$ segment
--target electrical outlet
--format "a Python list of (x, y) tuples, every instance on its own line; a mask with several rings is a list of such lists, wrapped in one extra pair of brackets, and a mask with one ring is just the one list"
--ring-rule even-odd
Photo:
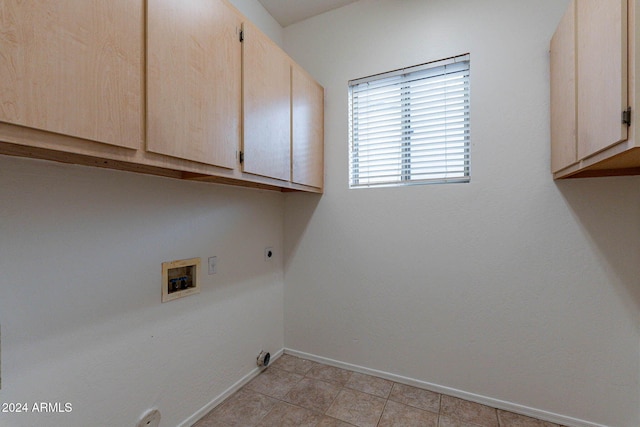
[(217, 272), (217, 256), (213, 256), (208, 258), (208, 273), (209, 275), (216, 274)]
[(265, 260), (266, 261), (270, 261), (273, 259), (274, 255), (273, 247), (266, 247), (264, 252)]
[(160, 422), (160, 417), (161, 419), (160, 413), (157, 409), (153, 409), (144, 414), (140, 421), (136, 425), (136, 427), (158, 427)]

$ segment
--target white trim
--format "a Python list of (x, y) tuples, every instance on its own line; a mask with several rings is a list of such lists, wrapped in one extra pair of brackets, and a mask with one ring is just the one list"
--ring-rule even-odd
[[(256, 366), (256, 367), (234, 384), (184, 421), (177, 427), (190, 427), (230, 396), (236, 392), (262, 372), (264, 369)], [(279, 358), (284, 353), (284, 349), (281, 349), (272, 355), (270, 360), (270, 364)]]
[(522, 405), (447, 387), (386, 372), (368, 368), (319, 356), (287, 348), (285, 348), (284, 353), (332, 366), (378, 377), (404, 384), (421, 388), (489, 406), (506, 411), (512, 412), (546, 421), (569, 427), (607, 427), (607, 426), (550, 412), (528, 407)]
[(348, 81), (350, 86), (368, 82), (374, 80), (391, 77), (404, 74), (411, 72), (415, 72), (424, 70), (453, 64), (470, 60), (470, 53), (460, 55), (440, 60), (436, 60), (418, 65), (403, 68), (387, 72), (380, 73), (373, 75)]
[(349, 107), (349, 180), (351, 189), (384, 186), (403, 186), (409, 184), (425, 184), (453, 182), (470, 182), (470, 176), (470, 61), (458, 57), (421, 66), (412, 67), (350, 82), (348, 89)]

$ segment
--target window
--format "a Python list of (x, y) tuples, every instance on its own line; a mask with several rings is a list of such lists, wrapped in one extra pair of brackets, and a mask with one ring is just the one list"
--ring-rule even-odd
[(470, 55), (465, 55), (356, 80), (349, 81), (349, 112), (350, 188), (415, 184), (459, 182), (470, 182), (469, 168), (470, 141), (469, 130), (469, 91)]

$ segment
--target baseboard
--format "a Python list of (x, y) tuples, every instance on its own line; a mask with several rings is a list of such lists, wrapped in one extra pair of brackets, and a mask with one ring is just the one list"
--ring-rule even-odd
[[(199, 410), (182, 423), (177, 426), (179, 427), (190, 427), (230, 396), (241, 388), (262, 372), (262, 368), (257, 367), (253, 369), (238, 381)], [(276, 360), (284, 353), (284, 349), (282, 349), (271, 355), (270, 363)]]
[(284, 353), (332, 366), (378, 377), (400, 383), (425, 389), (438, 393), (452, 396), (482, 404), (499, 409), (516, 413), (569, 427), (608, 427), (603, 425), (590, 422), (521, 405), (459, 390), (386, 372), (368, 368), (315, 355), (291, 349), (285, 348)]

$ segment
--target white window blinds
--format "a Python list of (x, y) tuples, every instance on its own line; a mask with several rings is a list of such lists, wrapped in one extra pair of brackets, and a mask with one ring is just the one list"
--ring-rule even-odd
[(469, 87), (470, 59), (469, 55), (457, 57), (361, 79), (349, 81), (349, 114), (350, 188), (424, 183), (469, 182), (469, 170), (470, 138), (469, 133)]

